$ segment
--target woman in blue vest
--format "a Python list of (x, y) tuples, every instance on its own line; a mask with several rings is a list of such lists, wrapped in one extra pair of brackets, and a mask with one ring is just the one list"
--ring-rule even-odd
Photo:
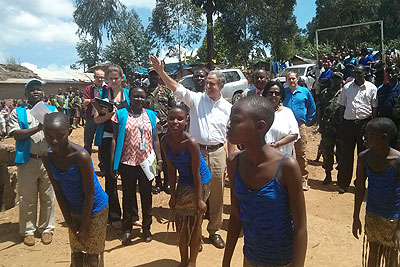
[(107, 99), (115, 104), (114, 110), (108, 110), (105, 108), (100, 111), (96, 111), (94, 118), (94, 122), (98, 124), (95, 139), (95, 145), (99, 147), (99, 153), (105, 175), (105, 190), (109, 197), (109, 215), (108, 219), (112, 226), (117, 229), (121, 229), (121, 209), (118, 197), (117, 188), (117, 180), (111, 176), (111, 155), (110, 151), (113, 134), (113, 128), (111, 118), (117, 109), (128, 107), (130, 102), (129, 97), (129, 90), (122, 87), (123, 76), (123, 72), (120, 66), (116, 65), (110, 65), (107, 70), (106, 75), (108, 82), (108, 87), (99, 89), (99, 96), (103, 99)]
[(136, 194), (136, 184), (139, 183), (139, 188), (142, 210), (143, 220), (142, 224), (143, 236), (145, 242), (149, 242), (153, 239), (150, 231), (150, 227), (152, 219), (151, 211), (152, 207), (152, 180), (155, 176), (144, 172), (145, 167), (141, 166), (151, 158), (155, 154), (157, 162), (157, 174), (162, 168), (162, 163), (160, 146), (156, 128), (156, 112), (143, 108), (145, 103), (146, 95), (144, 89), (136, 87), (130, 90), (130, 106), (123, 109), (118, 110), (111, 120), (114, 122), (114, 134), (111, 147), (111, 160), (114, 171), (118, 170), (122, 180), (123, 198), (123, 219), (122, 228), (123, 232), (122, 245), (129, 245), (131, 241), (132, 222), (137, 220), (138, 208)]

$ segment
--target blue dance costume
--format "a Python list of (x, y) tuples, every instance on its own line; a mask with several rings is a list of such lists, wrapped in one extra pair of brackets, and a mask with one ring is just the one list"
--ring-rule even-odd
[(396, 160), (395, 164), (385, 171), (378, 173), (372, 172), (365, 161), (365, 167), (366, 175), (368, 178), (368, 182), (367, 201), (366, 210), (374, 215), (379, 216), (386, 218), (399, 218), (399, 205), (400, 189), (398, 173), (396, 167), (400, 156)]
[[(280, 162), (278, 168), (273, 179), (257, 190), (252, 190), (248, 188), (241, 178), (237, 167), (235, 174), (235, 185), (234, 192), (238, 200), (240, 214), (240, 218), (242, 222), (244, 234), (244, 246), (243, 250), (245, 258), (256, 264), (273, 265), (285, 265), (292, 262), (293, 238), (293, 234), (294, 230), (288, 195), (287, 191), (282, 187), (278, 179), (278, 175), (282, 162), (286, 155), (285, 153)], [(239, 164), (239, 154), (237, 159)]]
[[(187, 186), (194, 186), (194, 182), (193, 175), (190, 152), (188, 148), (185, 149), (177, 155), (174, 155), (171, 151), (167, 146), (169, 160), (174, 163), (175, 167), (179, 170), (179, 176), (178, 183)], [(201, 185), (205, 184), (209, 182), (211, 178), (211, 173), (200, 151), (200, 167)]]
[[(59, 170), (54, 166), (50, 159), (49, 163), (54, 179), (60, 183), (61, 188), (68, 203), (68, 206), (71, 212), (74, 213), (81, 214), (83, 206), (84, 198), (84, 190), (82, 184), (82, 180), (79, 168), (76, 164), (72, 164), (70, 168), (64, 172)], [(107, 206), (108, 202), (108, 195), (104, 191), (101, 186), (94, 171), (93, 164), (92, 162), (92, 167), (94, 179), (94, 199), (92, 211), (92, 214), (95, 214), (103, 210)], [(79, 151), (77, 151), (76, 154), (77, 156)]]

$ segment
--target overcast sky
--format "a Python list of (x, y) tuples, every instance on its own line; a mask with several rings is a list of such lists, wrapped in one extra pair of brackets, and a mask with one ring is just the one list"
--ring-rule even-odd
[[(70, 0), (0, 0), (0, 5), (3, 11), (0, 17), (0, 63), (5, 63), (7, 58), (13, 57), (19, 62), (31, 68), (44, 68), (56, 70), (65, 69), (69, 69), (70, 65), (78, 60), (75, 48), (78, 38), (76, 34), (77, 26), (73, 21), (74, 1)], [(148, 19), (151, 15), (151, 10), (155, 7), (156, 0), (121, 0), (129, 9), (134, 8), (140, 17), (144, 26), (148, 26)], [(295, 13), (299, 27), (304, 28), (307, 22), (309, 22), (315, 14), (315, 4), (313, 0), (299, 0), (295, 9)]]

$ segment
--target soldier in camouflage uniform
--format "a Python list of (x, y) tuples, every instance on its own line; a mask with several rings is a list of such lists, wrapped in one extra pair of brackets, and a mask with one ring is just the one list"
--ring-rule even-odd
[(333, 168), (334, 160), (334, 149), (336, 145), (336, 157), (338, 164), (340, 161), (340, 152), (339, 127), (339, 107), (338, 100), (341, 90), (342, 90), (343, 74), (339, 72), (333, 72), (331, 79), (331, 86), (325, 89), (321, 92), (320, 105), (320, 109), (321, 113), (319, 130), (321, 134), (321, 141), (323, 161), (323, 167), (325, 170), (326, 176), (323, 182), (326, 185), (332, 182), (331, 172)]
[[(150, 84), (148, 90), (148, 95), (146, 100), (146, 104), (147, 108), (157, 112), (157, 118), (159, 119), (159, 123), (157, 124), (159, 136), (160, 140), (167, 133), (168, 129), (167, 125), (168, 113), (171, 107), (175, 106), (176, 104), (175, 98), (173, 93), (170, 89), (165, 86), (160, 84), (160, 78), (156, 71), (149, 69), (149, 78)], [(163, 158), (163, 163), (164, 185), (163, 189), (168, 195), (170, 192), (170, 188), (168, 180), (168, 176), (166, 160)], [(162, 185), (160, 176), (156, 176), (156, 185), (153, 189), (153, 194), (157, 194), (161, 191)], [(162, 153), (162, 154), (164, 158), (164, 153)]]

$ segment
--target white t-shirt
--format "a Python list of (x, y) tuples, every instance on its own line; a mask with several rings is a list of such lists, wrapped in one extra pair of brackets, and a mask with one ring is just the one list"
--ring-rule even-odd
[[(290, 134), (298, 134), (298, 140), (300, 137), (298, 125), (292, 110), (286, 107), (282, 107), (284, 108), (280, 111), (275, 111), (275, 118), (270, 130), (266, 133), (265, 138), (266, 143), (276, 142), (280, 140), (286, 136)], [(278, 147), (281, 152), (291, 155), (293, 155), (294, 146), (294, 142)]]

